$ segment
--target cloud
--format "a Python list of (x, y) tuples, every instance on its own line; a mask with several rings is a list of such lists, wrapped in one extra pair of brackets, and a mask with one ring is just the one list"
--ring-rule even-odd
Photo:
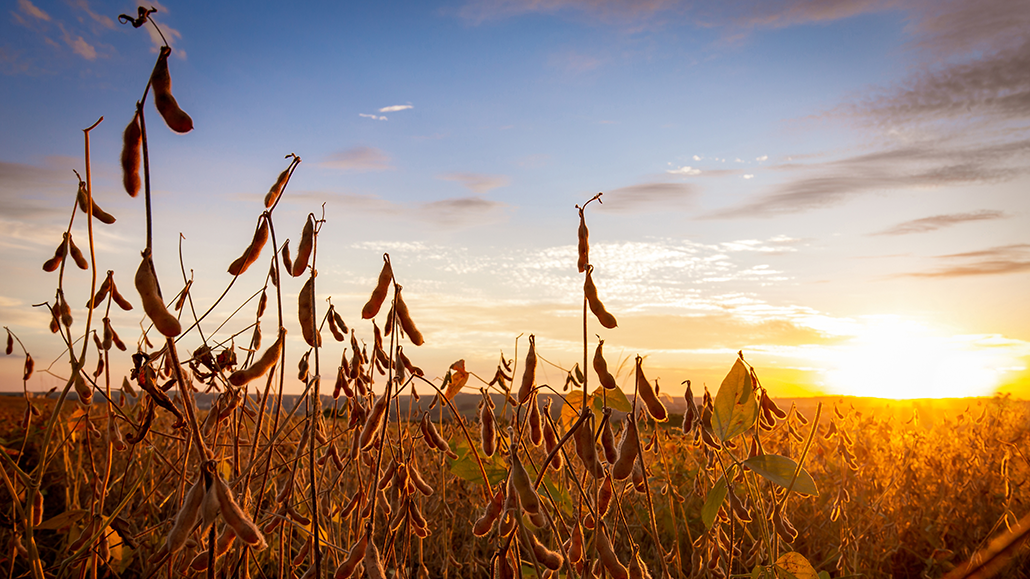
[(947, 278), (1018, 273), (1030, 271), (1030, 244), (1013, 244), (974, 251), (936, 256), (936, 259), (948, 261), (965, 261), (954, 265), (949, 265), (937, 270), (907, 274), (906, 277), (932, 278)]
[(862, 101), (846, 107), (847, 112), (866, 116), (877, 123), (888, 124), (908, 123), (915, 121), (953, 120), (979, 116), (997, 120), (1024, 119), (1030, 116), (1030, 75), (1025, 74), (1030, 68), (1030, 38), (1018, 46), (972, 60), (916, 74), (898, 87), (882, 89)]
[(385, 116), (379, 116), (372, 114), (359, 113), (359, 117), (369, 118), (375, 120), (387, 121), (389, 119)]
[(410, 104), (408, 105), (396, 105), (384, 107), (379, 109), (378, 112), (382, 113), (395, 112), (414, 108)]
[(900, 235), (929, 232), (967, 222), (998, 219), (1010, 217), (1005, 212), (994, 210), (981, 210), (972, 212), (937, 215), (903, 222), (870, 235)]
[[(689, 166), (683, 166), (676, 169), (666, 171), (667, 173), (677, 175), (683, 175), (692, 176), (700, 174), (702, 171), (699, 169)], [(694, 159), (699, 159), (696, 155)]]
[(379, 149), (372, 147), (362, 146), (336, 152), (331, 154), (319, 165), (325, 167), (351, 171), (380, 171), (392, 169), (391, 160), (388, 155)]
[(479, 194), (483, 194), (488, 192), (493, 189), (506, 186), (510, 183), (510, 177), (503, 175), (493, 175), (463, 172), (457, 172), (438, 175), (438, 179), (458, 182), (473, 192)]
[(84, 40), (82, 36), (73, 36), (65, 30), (64, 26), (61, 24), (62, 36), (63, 41), (77, 54), (90, 61), (95, 60), (97, 56), (96, 48)]
[(756, 158), (756, 161), (761, 162), (767, 161), (769, 157), (767, 156), (769, 155), (763, 155), (761, 156)]
[(44, 167), (0, 161), (0, 213), (8, 219), (23, 221), (39, 220), (64, 213), (65, 209), (57, 200), (61, 193), (68, 194), (69, 202), (77, 184), (74, 175), (63, 167)]
[(838, 205), (862, 195), (901, 189), (930, 188), (951, 185), (1005, 182), (1028, 172), (1025, 159), (1030, 155), (1030, 140), (974, 145), (957, 142), (926, 142), (810, 165), (792, 165), (790, 169), (802, 172), (802, 176), (743, 204), (718, 210), (706, 216), (710, 218), (772, 217), (778, 215), (797, 213)]
[(49, 14), (37, 7), (29, 0), (18, 0), (18, 7), (25, 14), (37, 19), (49, 22), (51, 18)]
[(754, 175), (752, 174), (746, 174), (742, 175), (743, 179), (748, 180), (750, 180), (754, 178)]
[(601, 199), (602, 205), (597, 209), (608, 212), (635, 212), (658, 211), (691, 207), (698, 193), (698, 188), (694, 184), (654, 182), (629, 186), (606, 191)]
[(113, 19), (105, 15), (98, 13), (91, 9), (88, 0), (72, 0), (72, 5), (84, 11), (98, 24), (107, 29), (115, 29), (115, 23)]
[(480, 224), (488, 221), (492, 221), (497, 217), (497, 213), (506, 205), (502, 203), (488, 200), (473, 196), (452, 198), (426, 203), (420, 206), (419, 217), (435, 223), (450, 226), (460, 226)]

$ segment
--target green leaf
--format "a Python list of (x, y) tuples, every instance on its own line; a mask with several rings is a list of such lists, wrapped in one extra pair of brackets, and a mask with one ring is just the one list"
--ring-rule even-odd
[[(458, 455), (457, 459), (448, 459), (448, 465), (452, 474), (472, 483), (482, 483), (482, 475), (474, 455), (463, 437), (456, 437), (448, 442), (453, 451)], [(484, 469), (491, 484), (494, 485), (506, 478), (508, 472), (505, 464), (499, 453), (495, 453), (493, 457), (482, 457)]]
[(754, 390), (751, 375), (738, 356), (734, 365), (723, 381), (716, 396), (712, 421), (713, 432), (720, 440), (725, 442), (746, 431), (753, 426), (758, 416), (758, 405), (754, 395)]
[[(787, 457), (776, 455), (764, 454), (747, 459), (743, 464), (768, 480), (784, 488), (788, 487), (797, 467), (797, 462)], [(812, 476), (803, 468), (798, 475), (793, 487), (793, 491), (806, 495), (815, 496), (819, 495), (815, 482)]]
[(777, 577), (784, 579), (819, 579), (819, 576), (806, 558), (798, 552), (789, 552), (782, 555), (775, 563)]
[(632, 411), (632, 405), (623, 391), (619, 388), (612, 390), (604, 390), (603, 387), (598, 387), (592, 394), (594, 408), (599, 412), (603, 413), (602, 397), (606, 397), (607, 405), (614, 410), (627, 413)]
[(725, 478), (720, 478), (709, 492), (701, 511), (702, 519), (707, 529), (710, 529), (714, 523), (718, 512), (727, 495), (727, 490)]

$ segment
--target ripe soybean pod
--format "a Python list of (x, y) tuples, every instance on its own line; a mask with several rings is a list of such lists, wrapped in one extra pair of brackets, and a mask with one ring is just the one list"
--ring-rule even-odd
[(141, 184), (139, 173), (141, 160), (142, 133), (139, 121), (139, 112), (137, 111), (123, 133), (123, 148), (121, 154), (121, 162), (123, 174), (123, 186), (126, 192), (132, 197), (137, 197)]
[(592, 363), (593, 367), (599, 378), (601, 384), (604, 388), (612, 390), (618, 388), (616, 381), (608, 369), (607, 363), (603, 356), (603, 348), (604, 340), (599, 338), (599, 342), (595, 351)]
[(518, 394), (518, 403), (523, 404), (530, 398), (535, 382), (535, 374), (537, 362), (537, 356), (535, 350), (535, 336), (531, 334), (529, 337), (529, 349), (526, 356), (525, 362), (525, 366), (520, 388)]
[(280, 328), (279, 334), (277, 339), (262, 355), (258, 360), (254, 362), (247, 368), (233, 372), (229, 378), (229, 382), (234, 386), (240, 387), (263, 375), (279, 360), (284, 337), (286, 332), (286, 328)]
[(388, 253), (383, 255), (384, 264), (379, 276), (377, 283), (368, 301), (362, 308), (362, 319), (369, 319), (374, 318), (379, 311), (386, 297), (389, 290), (390, 284), (393, 279), (393, 274)]
[(637, 394), (642, 399), (646, 406), (649, 413), (656, 422), (665, 422), (668, 418), (668, 414), (664, 405), (657, 396), (652, 386), (643, 373), (642, 364), (642, 358), (637, 355), (636, 362), (636, 376)]
[(167, 59), (171, 53), (171, 47), (163, 46), (160, 50), (159, 57), (152, 72), (150, 83), (154, 93), (154, 100), (155, 106), (170, 129), (178, 133), (185, 133), (193, 130), (193, 122), (189, 115), (181, 110), (175, 98), (171, 93), (171, 82)]
[(617, 321), (615, 317), (607, 311), (597, 294), (597, 289), (593, 281), (592, 276), (593, 266), (588, 266), (586, 272), (586, 277), (584, 285), (584, 294), (587, 300), (589, 308), (595, 315), (603, 327), (610, 329), (614, 329), (617, 325)]
[(162, 298), (152, 260), (150, 249), (148, 248), (142, 253), (142, 260), (135, 276), (135, 285), (140, 295), (144, 310), (155, 326), (164, 336), (173, 338), (181, 334), (181, 327), (179, 322), (167, 309)]
[(232, 262), (228, 269), (228, 273), (237, 276), (245, 272), (258, 258), (268, 238), (269, 231), (267, 217), (263, 215), (260, 219), (260, 223), (256, 229), (251, 242), (242, 255)]
[(303, 336), (306, 343), (312, 347), (321, 346), (321, 338), (316, 326), (316, 322), (314, 316), (314, 274), (307, 279), (299, 295), (298, 302), (298, 314)]
[(302, 232), (301, 239), (297, 249), (297, 253), (293, 261), (290, 273), (294, 277), (298, 277), (303, 274), (308, 265), (314, 242), (314, 230), (315, 222), (313, 214), (309, 214)]

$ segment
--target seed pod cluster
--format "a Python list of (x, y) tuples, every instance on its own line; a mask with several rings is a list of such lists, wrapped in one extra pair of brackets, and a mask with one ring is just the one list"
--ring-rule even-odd
[(232, 262), (228, 269), (229, 273), (235, 276), (241, 275), (255, 262), (260, 255), (262, 249), (268, 238), (269, 231), (267, 218), (263, 216), (260, 219), (260, 223), (255, 232), (251, 242), (242, 255)]
[(451, 449), (447, 440), (440, 434), (435, 425), (429, 418), (428, 412), (425, 412), (421, 420), (420, 427), (424, 438), (428, 445), (432, 448), (443, 452), (453, 459), (457, 459), (457, 455)]
[(392, 269), (388, 255), (384, 253), (384, 264), (378, 279), (377, 284), (368, 301), (362, 308), (362, 319), (368, 319), (374, 318), (379, 311), (387, 295), (393, 276)]
[(139, 121), (139, 112), (137, 111), (123, 133), (123, 148), (121, 154), (121, 162), (123, 173), (123, 187), (128, 194), (133, 197), (137, 197), (141, 184), (139, 174), (141, 159), (142, 131)]
[(615, 317), (607, 311), (597, 294), (597, 289), (593, 281), (592, 276), (593, 267), (589, 265), (586, 269), (586, 277), (584, 285), (584, 293), (590, 309), (604, 328), (612, 329), (617, 327), (617, 321)]
[(68, 251), (68, 233), (65, 232), (61, 243), (55, 251), (53, 256), (44, 263), (42, 267), (44, 271), (49, 272), (57, 271)]
[(535, 336), (531, 334), (529, 337), (529, 349), (526, 356), (525, 365), (520, 388), (518, 394), (518, 403), (523, 404), (529, 399), (535, 384), (535, 376), (537, 361), (537, 356), (535, 350)]
[(162, 298), (149, 248), (143, 252), (143, 258), (135, 276), (135, 285), (140, 295), (144, 310), (155, 326), (162, 334), (168, 337), (177, 337), (181, 332), (181, 327), (179, 322), (167, 309)]
[(285, 328), (281, 328), (277, 340), (262, 355), (259, 359), (255, 361), (247, 368), (235, 371), (229, 376), (229, 382), (234, 386), (240, 387), (263, 375), (279, 360), (283, 341), (286, 332)]
[(298, 246), (296, 255), (290, 268), (290, 274), (294, 277), (298, 277), (304, 273), (308, 265), (313, 247), (314, 241), (314, 226), (315, 224), (313, 215), (309, 214), (305, 223), (301, 236), (301, 240)]
[(90, 214), (96, 219), (106, 224), (112, 224), (116, 221), (115, 217), (101, 209), (90, 195), (85, 182), (80, 180), (77, 195), (77, 202), (80, 209), (83, 213)]
[(642, 358), (637, 355), (635, 371), (636, 375), (637, 394), (645, 404), (648, 412), (655, 421), (660, 422), (665, 422), (668, 418), (668, 414), (664, 405), (657, 396), (652, 386), (643, 373), (642, 364)]
[(341, 342), (345, 341), (348, 329), (342, 318), (336, 310), (334, 306), (330, 304), (327, 316), (329, 326), (334, 338), (337, 342)]
[(159, 57), (152, 72), (150, 83), (154, 93), (154, 100), (155, 106), (170, 129), (178, 133), (187, 133), (193, 129), (193, 122), (188, 114), (182, 111), (171, 91), (171, 81), (167, 61), (172, 49), (167, 46), (163, 46), (160, 51)]

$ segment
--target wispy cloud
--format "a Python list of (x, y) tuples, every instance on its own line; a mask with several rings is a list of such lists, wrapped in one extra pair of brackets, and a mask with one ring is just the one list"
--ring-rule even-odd
[(473, 192), (479, 194), (484, 194), (493, 189), (506, 186), (510, 183), (510, 177), (503, 175), (494, 175), (466, 172), (456, 172), (439, 175), (438, 179), (458, 182)]
[(908, 277), (932, 278), (947, 278), (1018, 273), (1030, 271), (1030, 244), (1025, 243), (994, 247), (982, 250), (936, 256), (940, 260), (952, 262), (960, 262), (934, 270), (907, 274)]
[(699, 169), (691, 166), (682, 166), (675, 169), (665, 171), (670, 174), (677, 175), (693, 176), (701, 174), (703, 172)]
[(902, 235), (916, 233), (925, 233), (967, 222), (999, 219), (1009, 217), (1005, 212), (994, 210), (979, 210), (981, 211), (937, 215), (903, 222), (870, 235)]
[(690, 208), (698, 194), (697, 186), (687, 183), (651, 182), (613, 189), (604, 192), (599, 210), (610, 212), (640, 212)]
[(393, 169), (390, 157), (383, 151), (373, 147), (361, 146), (333, 153), (320, 163), (320, 166), (349, 171), (380, 171)]
[(36, 6), (29, 0), (18, 0), (18, 7), (21, 12), (29, 16), (40, 20), (50, 22), (51, 18), (49, 14)]
[(1003, 182), (1027, 173), (1026, 160), (1030, 153), (1030, 139), (995, 144), (973, 145), (956, 142), (926, 142), (810, 165), (792, 165), (790, 169), (802, 172), (798, 178), (742, 204), (715, 211), (706, 216), (712, 218), (736, 218), (765, 217), (802, 212), (838, 205), (861, 195), (901, 189), (928, 188), (950, 185)]
[(422, 214), (421, 218), (429, 220), (439, 224), (450, 226), (463, 226), (480, 224), (495, 220), (499, 217), (499, 213), (506, 205), (502, 203), (472, 196), (445, 199), (423, 204), (418, 211)]
[(360, 113), (357, 115), (360, 117), (369, 118), (375, 120), (386, 121), (389, 119), (385, 116), (378, 116), (374, 114), (370, 114)]
[(383, 113), (396, 112), (414, 108), (409, 104), (406, 105), (394, 105), (380, 108), (377, 112)]

